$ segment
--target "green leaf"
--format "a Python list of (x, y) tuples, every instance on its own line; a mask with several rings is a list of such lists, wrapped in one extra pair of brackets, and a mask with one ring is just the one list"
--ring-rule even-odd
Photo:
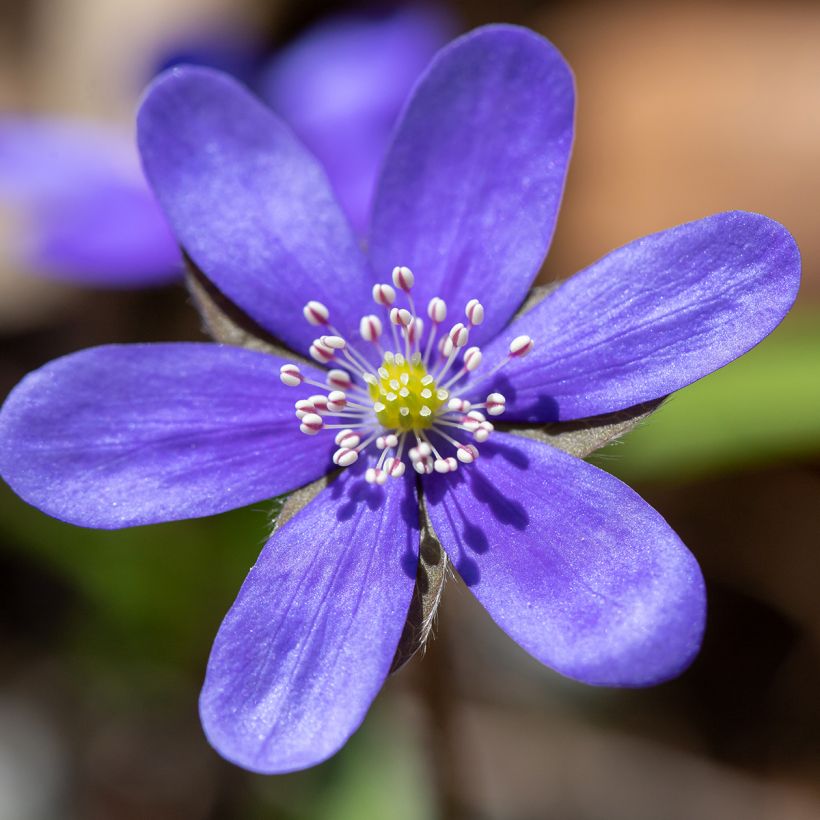
[(730, 365), (671, 396), (659, 410), (615, 448), (609, 448), (591, 459), (600, 466), (627, 480), (676, 480), (792, 459), (802, 459), (820, 453), (820, 314), (805, 310), (793, 314), (768, 338), (757, 347)]

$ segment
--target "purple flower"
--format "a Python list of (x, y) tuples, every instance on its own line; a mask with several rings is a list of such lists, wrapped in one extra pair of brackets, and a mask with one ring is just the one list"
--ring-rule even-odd
[(11, 251), (18, 265), (57, 278), (89, 285), (124, 287), (158, 284), (180, 276), (179, 250), (163, 215), (145, 181), (130, 136), (101, 125), (38, 117), (0, 116), (0, 199), (26, 215), (18, 234), (19, 242)]
[(380, 167), (394, 127), (408, 93), (437, 50), (450, 39), (454, 26), (440, 7), (414, 4), (377, 14), (350, 14), (335, 16), (317, 24), (274, 57), (258, 82), (261, 96), (292, 127), (297, 136), (323, 165), (335, 195), (358, 235), (366, 235), (371, 200)]
[[(571, 71), (551, 44), (526, 29), (493, 25), (461, 37), (438, 54), (405, 109), (377, 187), (366, 256), (333, 197), (323, 170), (280, 120), (233, 80), (209, 69), (175, 69), (154, 82), (140, 110), (138, 132), (145, 170), (183, 248), (218, 299), (229, 298), (258, 325), (251, 349), (195, 343), (101, 347), (65, 357), (30, 375), (12, 392), (0, 415), (0, 469), (13, 490), (48, 514), (82, 526), (113, 528), (208, 515), (294, 490), (342, 467), (336, 480), (316, 482), (293, 496), (216, 636), (201, 698), (201, 717), (210, 742), (228, 759), (260, 773), (286, 772), (315, 764), (337, 751), (358, 726), (388, 673), (425, 590), (413, 586), (436, 540), (493, 619), (532, 655), (564, 675), (595, 685), (642, 686), (669, 679), (685, 668), (699, 649), (704, 620), (704, 586), (696, 561), (659, 514), (615, 478), (558, 448), (587, 453), (626, 417), (736, 358), (771, 332), (793, 303), (799, 282), (799, 253), (788, 231), (761, 215), (739, 212), (720, 214), (638, 240), (596, 262), (515, 319), (549, 246), (572, 144), (574, 95)], [(271, 352), (279, 345), (309, 353), (317, 363)], [(198, 292), (213, 327), (216, 307)]]
[[(83, 284), (122, 287), (160, 284), (180, 276), (179, 249), (141, 172), (131, 135), (88, 122), (80, 124), (53, 118), (26, 118), (6, 115), (0, 118), (0, 198), (27, 215), (20, 245), (13, 250), (17, 263), (39, 273)], [(439, 10), (425, 6), (411, 6), (376, 16), (351, 14), (329, 19), (310, 30), (268, 61), (258, 79), (259, 91), (292, 127), (323, 165), (336, 194), (357, 231), (363, 234), (376, 175), (401, 106), (411, 87), (436, 50), (447, 41), (452, 26)], [(191, 42), (185, 52), (196, 61), (250, 76), (258, 55), (251, 45), (223, 35), (219, 42)]]

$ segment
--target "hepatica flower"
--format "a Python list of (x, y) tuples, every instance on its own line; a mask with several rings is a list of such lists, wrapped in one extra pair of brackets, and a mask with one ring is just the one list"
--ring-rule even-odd
[(257, 83), (262, 97), (286, 121), (301, 141), (322, 164), (335, 195), (357, 235), (366, 235), (371, 201), (382, 159), (408, 92), (437, 50), (449, 40), (455, 26), (440, 6), (413, 3), (385, 11), (336, 15), (316, 24), (273, 57)]
[[(180, 276), (180, 251), (140, 170), (131, 135), (90, 122), (2, 115), (0, 119), (0, 202), (25, 215), (11, 251), (17, 265), (48, 276), (82, 284), (113, 287), (136, 287), (165, 283)], [(307, 31), (259, 68), (255, 47), (223, 32), (218, 42), (191, 40), (186, 47), (196, 61), (253, 78), (262, 96), (281, 114), (321, 163), (342, 206), (358, 235), (364, 234), (376, 174), (401, 107), (415, 79), (449, 35), (452, 23), (436, 8), (415, 4), (378, 15), (350, 14), (330, 18)]]
[(130, 138), (116, 130), (96, 123), (3, 114), (0, 118), (0, 203), (18, 218), (12, 246), (3, 248), (21, 268), (79, 284), (118, 287), (146, 286), (168, 282), (180, 275), (179, 250), (160, 209), (147, 186)]
[[(10, 395), (0, 417), (0, 468), (16, 493), (52, 516), (86, 527), (116, 528), (213, 514), (308, 486), (294, 495), (216, 635), (200, 702), (206, 736), (224, 757), (259, 773), (286, 772), (315, 764), (337, 751), (360, 723), (390, 670), (418, 646), (441, 588), (434, 570), (449, 560), (496, 622), (530, 654), (564, 675), (594, 685), (643, 686), (680, 674), (698, 651), (704, 623), (704, 585), (696, 561), (659, 514), (620, 481), (563, 450), (583, 454), (615, 435), (659, 399), (735, 359), (771, 332), (796, 298), (799, 252), (787, 231), (764, 216), (741, 212), (719, 214), (635, 241), (596, 262), (516, 317), (552, 238), (572, 144), (574, 95), (570, 70), (551, 44), (524, 28), (491, 25), (459, 39), (438, 53), (405, 107), (378, 183), (366, 251), (362, 251), (318, 164), (281, 121), (235, 81), (211, 69), (175, 68), (153, 83), (139, 113), (139, 142), (146, 174), (196, 273), (196, 293), (211, 328), (252, 348), (196, 343), (101, 347), (66, 356), (29, 375)], [(241, 307), (255, 332), (238, 331)]]

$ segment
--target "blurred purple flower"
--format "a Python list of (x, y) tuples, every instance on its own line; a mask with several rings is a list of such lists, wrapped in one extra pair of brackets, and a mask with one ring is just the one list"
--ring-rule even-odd
[(165, 219), (145, 181), (130, 138), (110, 127), (48, 118), (29, 118), (4, 115), (0, 119), (0, 199), (25, 216), (15, 229), (15, 244), (10, 251), (17, 264), (49, 276), (83, 284), (116, 287), (142, 286), (160, 283), (179, 276), (181, 266), (178, 247)]
[(340, 16), (321, 22), (275, 56), (260, 80), (260, 94), (293, 129), (302, 142), (324, 166), (338, 200), (358, 235), (364, 236), (377, 175), (402, 106), (413, 85), (438, 49), (454, 34), (452, 21), (438, 7), (413, 5), (376, 16)]
[[(451, 22), (437, 9), (419, 4), (376, 15), (354, 14), (332, 18), (312, 28), (277, 55), (260, 71), (258, 49), (234, 35), (218, 40), (202, 39), (178, 46), (166, 62), (184, 61), (217, 67), (249, 78), (257, 71), (259, 91), (290, 124), (324, 166), (332, 186), (356, 231), (363, 234), (373, 185), (399, 111), (415, 79), (451, 33)], [(19, 265), (43, 274), (84, 284), (114, 287), (148, 286), (177, 278), (181, 269), (179, 250), (142, 175), (130, 135), (90, 123), (74, 123), (54, 118), (25, 118), (0, 115), (0, 199), (26, 215), (12, 253)]]
[[(522, 316), (513, 318), (542, 264), (553, 234), (571, 149), (575, 92), (569, 68), (549, 42), (522, 28), (492, 25), (460, 38), (437, 55), (405, 109), (378, 183), (365, 257), (318, 164), (277, 117), (227, 76), (207, 69), (174, 69), (153, 83), (138, 117), (144, 168), (182, 246), (214, 285), (272, 335), (334, 369), (291, 363), (270, 353), (196, 343), (101, 347), (59, 359), (22, 380), (0, 414), (0, 470), (15, 492), (50, 515), (85, 527), (116, 528), (213, 514), (294, 490), (342, 464), (349, 467), (271, 536), (216, 636), (201, 699), (201, 717), (210, 742), (228, 759), (260, 773), (285, 772), (316, 764), (338, 750), (360, 723), (388, 673), (408, 614), (419, 555), (419, 491), (432, 527), (465, 582), (499, 625), (533, 656), (564, 675), (595, 685), (646, 686), (679, 674), (697, 653), (704, 623), (704, 586), (696, 561), (658, 513), (618, 480), (587, 463), (535, 440), (495, 430), (487, 419), (506, 403), (506, 420), (539, 424), (606, 414), (665, 396), (735, 359), (770, 333), (791, 307), (799, 283), (799, 254), (789, 232), (764, 216), (741, 212), (719, 214), (632, 242), (585, 269)], [(442, 336), (444, 301), (467, 314)], [(308, 383), (318, 392), (294, 408), (291, 386)], [(414, 319), (415, 306), (428, 307), (426, 329)], [(412, 266), (393, 270), (393, 285), (379, 284), (396, 263)], [(382, 354), (380, 344), (411, 358)]]

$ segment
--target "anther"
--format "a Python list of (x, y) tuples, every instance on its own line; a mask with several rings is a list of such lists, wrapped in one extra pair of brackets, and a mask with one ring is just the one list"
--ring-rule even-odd
[(334, 350), (324, 345), (321, 339), (316, 339), (311, 345), (309, 349), (310, 356), (316, 361), (322, 364), (325, 364), (332, 360), (334, 356)]
[(300, 400), (295, 403), (295, 409), (297, 418), (302, 419), (309, 413), (315, 413), (315, 409), (312, 403), (308, 400)]
[(477, 347), (471, 347), (466, 350), (464, 355), (463, 366), (468, 372), (472, 372), (478, 368), (482, 360), (482, 355), (481, 350)]
[(491, 415), (499, 415), (503, 413), (505, 409), (506, 399), (502, 394), (495, 392), (488, 395), (486, 401), (486, 406), (487, 412)]
[(323, 420), (317, 413), (308, 413), (302, 417), (300, 425), (300, 430), (307, 435), (315, 435), (323, 428)]
[(398, 446), (398, 437), (394, 434), (389, 434), (385, 436), (379, 436), (376, 440), (376, 447), (381, 450), (394, 448)]
[(474, 439), (480, 443), (485, 442), (493, 431), (494, 429), (493, 425), (489, 422), (480, 422), (473, 434)]
[(334, 335), (325, 335), (320, 338), (321, 344), (332, 350), (343, 350), (346, 346), (346, 342), (342, 337)]
[(360, 323), (360, 335), (365, 341), (372, 342), (376, 342), (381, 337), (383, 330), (382, 322), (377, 316), (370, 314), (361, 318)]
[(338, 412), (344, 409), (347, 405), (347, 399), (345, 393), (338, 390), (334, 390), (329, 393), (327, 397), (327, 409), (331, 412)]
[(360, 442), (360, 436), (351, 429), (343, 429), (335, 436), (335, 443), (343, 448), (352, 449), (357, 447)]
[(343, 447), (334, 452), (332, 459), (335, 464), (341, 467), (348, 467), (357, 461), (358, 457), (358, 452), (354, 449)]
[(305, 380), (298, 366), (294, 364), (285, 364), (280, 367), (280, 379), (285, 386), (294, 387), (299, 385)]
[(476, 299), (471, 299), (467, 304), (465, 308), (465, 313), (471, 326), (476, 326), (482, 324), (484, 317), (484, 309), (481, 303)]
[(378, 468), (368, 468), (365, 473), (365, 479), (368, 483), (382, 485), (387, 481), (387, 473)]
[(408, 340), (411, 344), (415, 344), (421, 337), (423, 332), (423, 320), (417, 317), (411, 321), (407, 327)]
[(441, 324), (446, 319), (447, 309), (445, 301), (438, 297), (433, 297), (428, 304), (427, 312), (429, 317), (434, 324)]
[(350, 390), (353, 386), (353, 382), (351, 377), (346, 371), (339, 369), (333, 369), (328, 372), (327, 377), (328, 385), (334, 388), (345, 391)]
[(469, 330), (464, 324), (459, 322), (452, 327), (447, 337), (455, 348), (460, 348), (465, 346), (468, 340), (469, 334)]
[(474, 445), (468, 444), (460, 444), (456, 452), (458, 460), (466, 464), (473, 463), (478, 457), (478, 450)]
[(387, 308), (392, 307), (396, 296), (394, 288), (388, 284), (375, 284), (372, 289), (372, 296), (375, 302), (380, 305)]
[(303, 309), (303, 315), (308, 322), (313, 325), (327, 325), (329, 321), (329, 310), (323, 303), (314, 300), (307, 302)]
[(464, 399), (458, 398), (453, 398), (449, 400), (447, 407), (450, 412), (461, 412), (465, 413), (469, 411), (471, 407), (470, 402)]
[(397, 478), (402, 476), (405, 471), (405, 463), (396, 457), (391, 457), (386, 459), (384, 467), (387, 474), (392, 477)]
[(521, 335), (513, 339), (509, 347), (509, 356), (515, 358), (519, 358), (528, 354), (533, 347), (534, 343), (531, 337), (525, 335)]
[(405, 266), (396, 266), (392, 272), (392, 279), (395, 286), (406, 293), (409, 293), (414, 284), (415, 278), (411, 270)]
[(312, 405), (316, 414), (323, 414), (327, 413), (329, 409), (328, 398), (327, 396), (320, 394), (316, 394), (309, 397), (309, 401)]

